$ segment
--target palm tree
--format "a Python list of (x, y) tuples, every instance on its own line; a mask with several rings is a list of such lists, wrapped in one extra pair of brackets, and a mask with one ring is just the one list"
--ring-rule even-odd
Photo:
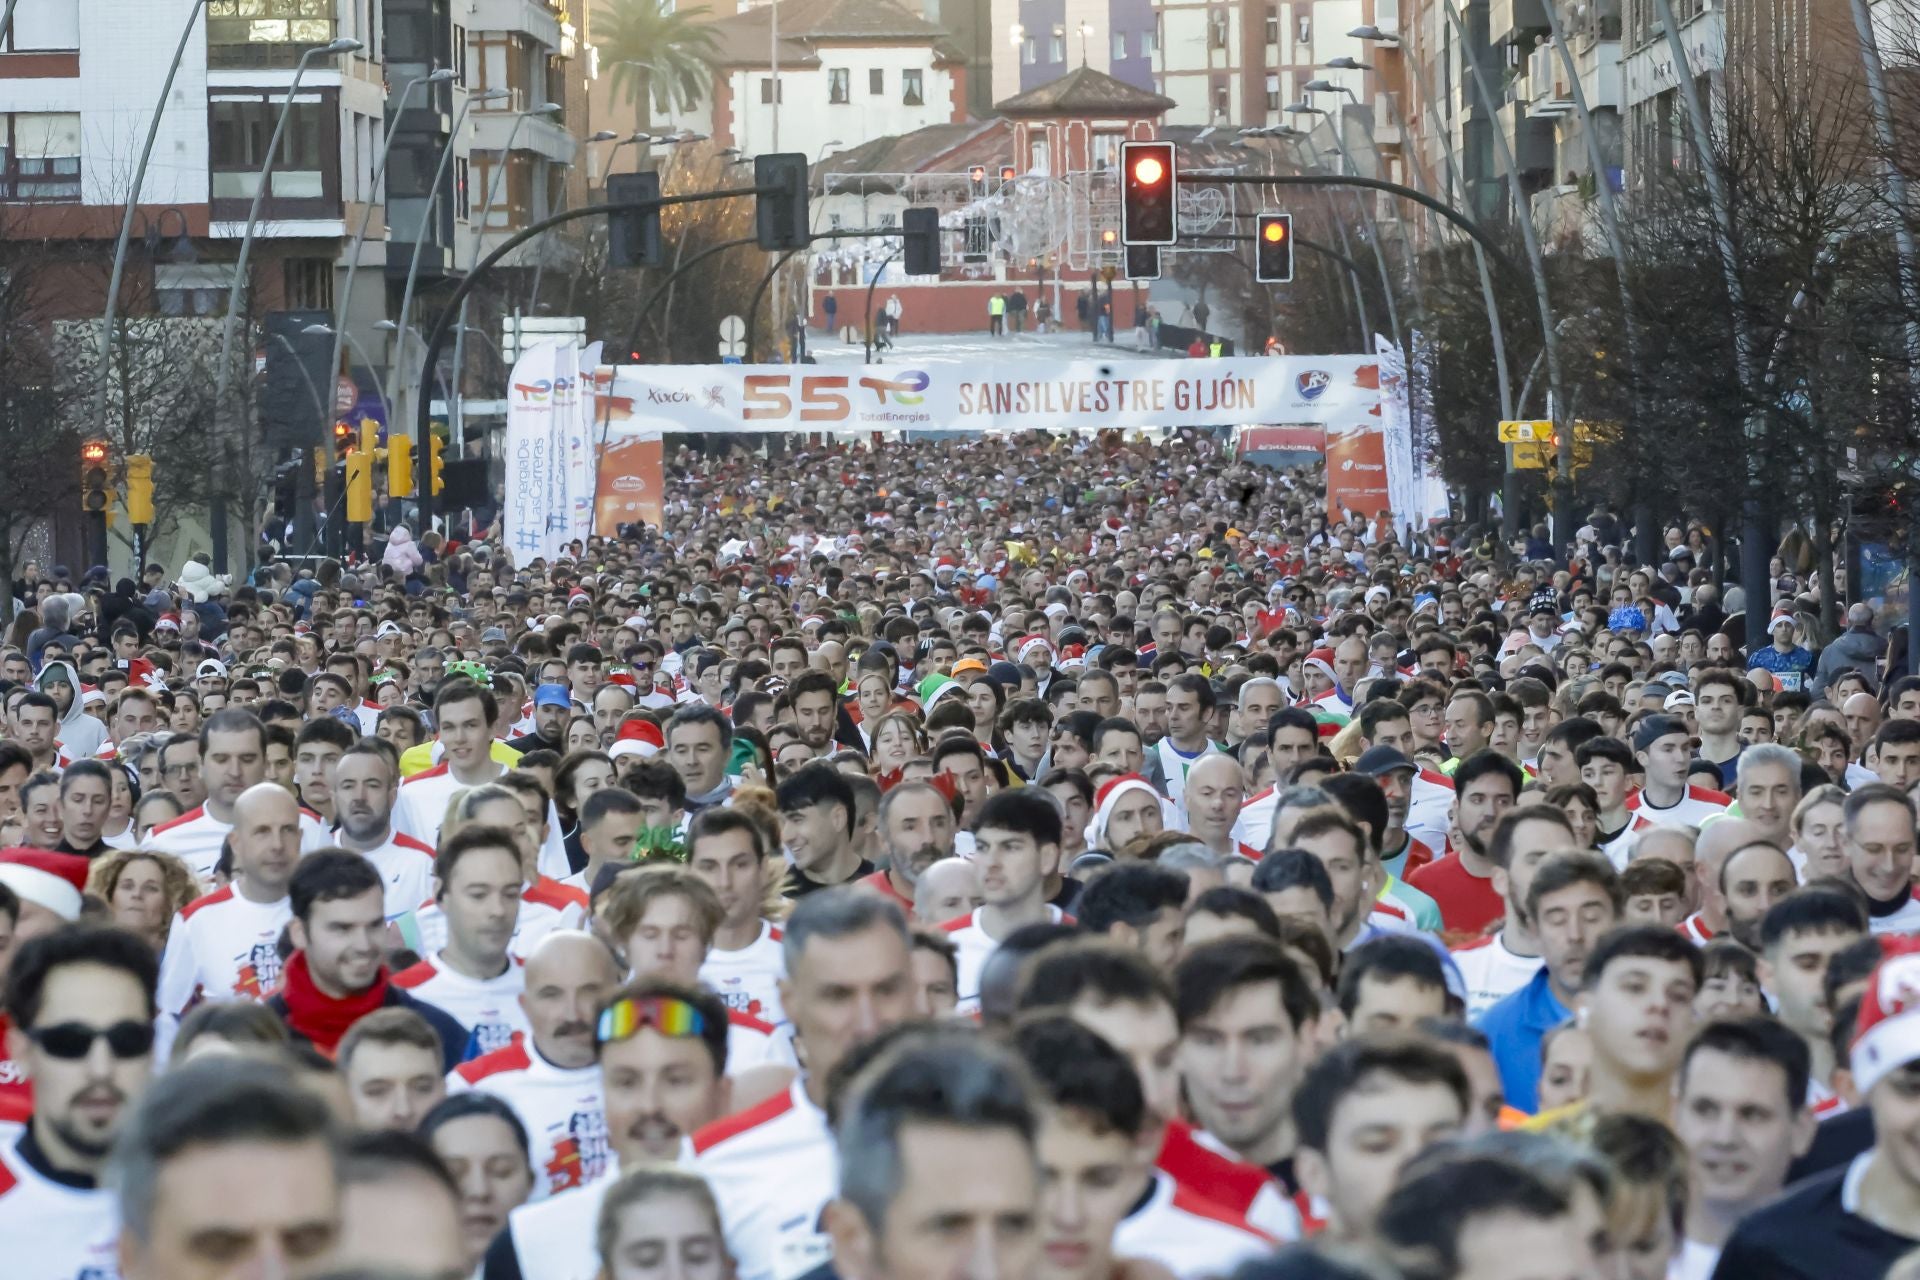
[(718, 45), (713, 32), (697, 20), (709, 11), (704, 7), (676, 8), (672, 0), (616, 0), (595, 12), (594, 35), (603, 60), (611, 64), (614, 92), (634, 104), (637, 131), (650, 132), (653, 111), (690, 110), (709, 89)]

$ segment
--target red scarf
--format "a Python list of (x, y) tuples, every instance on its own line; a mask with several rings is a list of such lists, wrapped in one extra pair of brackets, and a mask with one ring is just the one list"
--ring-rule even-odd
[(339, 1041), (355, 1022), (383, 1006), (388, 988), (388, 972), (385, 966), (380, 967), (374, 983), (365, 991), (339, 1000), (326, 995), (314, 983), (304, 951), (297, 951), (289, 959), (284, 970), (281, 994), (287, 1008), (287, 1023), (291, 1030), (304, 1037), (329, 1058), (334, 1056)]

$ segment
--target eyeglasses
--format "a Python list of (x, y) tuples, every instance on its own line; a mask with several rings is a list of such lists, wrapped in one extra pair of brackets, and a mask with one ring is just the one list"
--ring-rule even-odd
[(696, 1007), (682, 999), (664, 997), (622, 998), (601, 1011), (596, 1026), (596, 1042), (602, 1045), (626, 1041), (647, 1025), (669, 1038), (685, 1038), (705, 1035), (709, 1019)]
[(122, 1060), (143, 1058), (151, 1054), (155, 1041), (155, 1030), (152, 1023), (126, 1020), (102, 1029), (79, 1023), (63, 1023), (30, 1031), (29, 1038), (54, 1059), (79, 1060), (89, 1055), (96, 1040), (104, 1038), (113, 1057)]

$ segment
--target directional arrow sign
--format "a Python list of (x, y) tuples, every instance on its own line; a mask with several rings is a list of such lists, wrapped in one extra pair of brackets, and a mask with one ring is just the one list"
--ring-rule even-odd
[(1552, 421), (1530, 420), (1503, 420), (1498, 423), (1498, 438), (1501, 443), (1513, 444), (1550, 441), (1554, 432)]

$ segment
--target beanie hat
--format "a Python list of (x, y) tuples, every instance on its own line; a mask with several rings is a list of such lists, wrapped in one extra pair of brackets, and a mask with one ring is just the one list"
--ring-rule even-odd
[(0, 851), (0, 884), (10, 889), (21, 901), (39, 905), (69, 923), (80, 918), (83, 893), (90, 864), (86, 857), (26, 847), (18, 847)]
[(608, 753), (610, 757), (617, 760), (626, 756), (635, 755), (650, 757), (659, 753), (665, 747), (661, 729), (651, 722), (642, 719), (625, 722), (619, 728)]
[(1886, 1075), (1920, 1058), (1920, 941), (1909, 939), (1881, 939), (1885, 956), (1872, 973), (1859, 1010), (1856, 1029), (1850, 1052), (1850, 1064), (1856, 1088), (1863, 1097)]
[(1146, 780), (1137, 774), (1129, 773), (1111, 778), (1097, 790), (1095, 810), (1091, 825), (1094, 847), (1105, 847), (1107, 826), (1119, 801), (1132, 791), (1142, 791), (1159, 799), (1159, 795)]

